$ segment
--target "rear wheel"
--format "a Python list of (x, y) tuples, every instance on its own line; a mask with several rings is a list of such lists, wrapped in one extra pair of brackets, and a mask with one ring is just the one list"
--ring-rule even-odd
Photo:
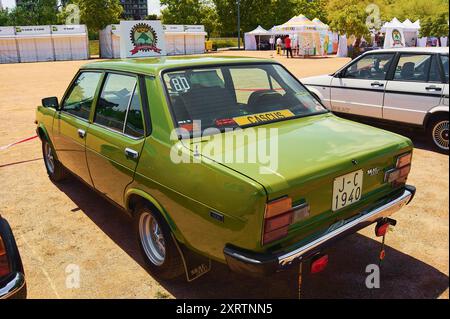
[(135, 231), (140, 249), (143, 257), (150, 272), (163, 279), (174, 279), (180, 276), (184, 273), (184, 269), (181, 256), (177, 248), (169, 228), (165, 221), (159, 213), (152, 210), (146, 205), (138, 205), (134, 218), (135, 227)]
[(431, 119), (427, 129), (428, 137), (435, 149), (443, 153), (449, 153), (449, 119), (448, 115), (439, 115)]
[(64, 179), (66, 175), (65, 169), (60, 162), (56, 159), (55, 154), (53, 148), (49, 142), (45, 138), (42, 142), (42, 149), (45, 166), (49, 177), (53, 182), (58, 182)]

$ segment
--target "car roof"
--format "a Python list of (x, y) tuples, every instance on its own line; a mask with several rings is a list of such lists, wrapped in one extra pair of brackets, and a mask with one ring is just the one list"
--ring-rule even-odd
[(409, 47), (405, 48), (399, 48), (383, 49), (379, 49), (371, 51), (368, 51), (367, 54), (370, 53), (394, 52), (418, 53), (432, 53), (449, 54), (449, 48), (447, 47)]
[(272, 60), (257, 58), (227, 57), (199, 56), (165, 57), (136, 58), (124, 59), (108, 60), (93, 62), (83, 66), (81, 69), (94, 69), (123, 71), (151, 75), (157, 75), (161, 71), (167, 69), (212, 65), (240, 64), (255, 63), (278, 63)]

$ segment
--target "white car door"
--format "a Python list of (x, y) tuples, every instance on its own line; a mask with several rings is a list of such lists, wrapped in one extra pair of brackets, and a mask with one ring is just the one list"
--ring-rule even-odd
[(363, 56), (335, 75), (331, 83), (331, 108), (333, 111), (358, 115), (377, 118), (382, 118), (382, 110), (384, 93), (387, 73), (395, 55), (394, 53), (377, 53), (373, 52)]
[(413, 124), (422, 125), (426, 115), (430, 109), (441, 104), (441, 100), (445, 87), (444, 79), (441, 76), (439, 64), (439, 58), (437, 55), (416, 53), (402, 53), (399, 57), (392, 79), (388, 81), (386, 87), (383, 110), (383, 118), (389, 120)]

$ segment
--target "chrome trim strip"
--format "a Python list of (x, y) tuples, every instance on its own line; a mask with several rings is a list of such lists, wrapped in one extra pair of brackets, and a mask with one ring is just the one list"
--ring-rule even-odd
[(6, 299), (10, 297), (15, 293), (19, 291), (25, 284), (25, 278), (23, 274), (18, 272), (17, 271), (14, 278), (3, 287), (0, 287), (0, 299)]
[(289, 264), (303, 255), (346, 231), (363, 223), (371, 223), (381, 218), (389, 216), (396, 212), (409, 203), (414, 194), (408, 190), (404, 190), (403, 194), (394, 200), (370, 211), (356, 219), (329, 233), (295, 250), (282, 255), (278, 257), (278, 263), (281, 267)]

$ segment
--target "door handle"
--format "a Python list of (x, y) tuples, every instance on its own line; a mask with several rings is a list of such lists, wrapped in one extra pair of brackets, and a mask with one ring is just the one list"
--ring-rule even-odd
[(372, 82), (371, 85), (373, 88), (375, 86), (380, 87), (384, 87), (384, 84), (379, 82)]
[(428, 91), (442, 91), (442, 88), (434, 86), (434, 85), (424, 88)]
[(132, 149), (128, 148), (127, 149), (126, 147), (125, 152), (126, 157), (134, 159), (137, 159), (139, 155), (140, 154), (136, 151)]
[(78, 129), (78, 136), (83, 139), (84, 139), (86, 135), (86, 131), (82, 130), (83, 129)]

